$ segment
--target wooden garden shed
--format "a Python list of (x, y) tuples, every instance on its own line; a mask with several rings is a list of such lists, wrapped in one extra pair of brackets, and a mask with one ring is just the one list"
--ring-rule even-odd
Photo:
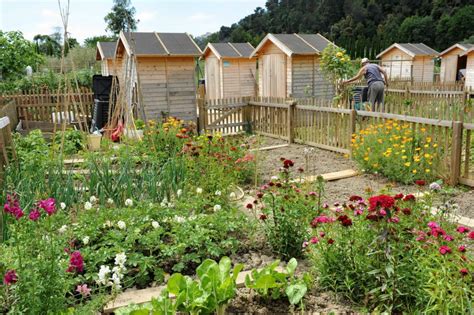
[(461, 55), (461, 57), (466, 57), (466, 70), (465, 83), (465, 87), (474, 91), (474, 47), (472, 47)]
[(137, 115), (146, 119), (156, 120), (169, 115), (185, 120), (196, 121), (196, 64), (197, 58), (201, 56), (202, 52), (190, 36), (185, 33), (130, 32), (121, 32), (118, 41), (115, 56), (117, 61), (121, 66), (118, 72), (120, 88), (126, 90), (127, 103), (133, 107), (135, 103), (139, 103), (141, 108), (137, 110)]
[(440, 53), (441, 60), (440, 79), (443, 82), (453, 82), (459, 80), (459, 71), (467, 68), (467, 55), (462, 55), (470, 49), (474, 47), (474, 44), (465, 44), (457, 43), (448, 48)]
[(205, 70), (206, 99), (212, 99), (235, 97), (256, 96), (256, 57), (250, 58), (254, 48), (250, 43), (209, 43), (204, 50)]
[(102, 76), (116, 75), (115, 52), (117, 42), (97, 42), (96, 55), (96, 60), (101, 62), (101, 72)]
[(258, 80), (259, 92), (259, 96), (268, 97), (309, 97), (332, 98), (334, 94), (334, 88), (330, 82), (326, 79), (320, 69), (320, 59), (321, 53), (328, 45), (334, 44), (320, 34), (268, 34), (260, 43), (253, 52), (250, 57), (258, 56), (258, 69), (259, 75)]
[(416, 82), (434, 82), (434, 69), (435, 67), (434, 60), (439, 54), (438, 52), (422, 43), (395, 43), (377, 55), (376, 57), (381, 60), (381, 66), (385, 68), (390, 79), (393, 80), (404, 80)]

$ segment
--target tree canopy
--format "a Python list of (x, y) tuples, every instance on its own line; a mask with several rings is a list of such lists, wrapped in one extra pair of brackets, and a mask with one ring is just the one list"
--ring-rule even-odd
[(139, 21), (134, 18), (136, 12), (135, 8), (131, 4), (131, 0), (114, 0), (114, 6), (112, 7), (112, 11), (107, 14), (104, 19), (107, 24), (106, 30), (111, 32), (112, 34), (117, 35), (122, 31), (128, 32), (129, 31), (134, 31), (137, 29), (137, 25)]
[(42, 62), (42, 58), (36, 51), (34, 44), (24, 38), (22, 33), (17, 31), (5, 32), (0, 31), (0, 78), (5, 80), (14, 79), (24, 74), (26, 66), (31, 66), (35, 69), (38, 64)]
[(95, 36), (86, 38), (84, 41), (84, 45), (85, 47), (94, 48), (94, 50), (97, 46), (97, 42), (107, 42), (116, 41), (118, 37), (114, 36), (100, 35), (99, 36)]
[(474, 6), (471, 0), (377, 0), (267, 0), (265, 8), (257, 7), (254, 12), (231, 26), (222, 26), (219, 31), (210, 35), (200, 43), (205, 44), (210, 41), (248, 41), (256, 46), (266, 33), (320, 33), (333, 41), (340, 46), (346, 48), (353, 57), (360, 57), (364, 56), (374, 58), (376, 54), (394, 42), (422, 42), (438, 50), (443, 50), (455, 43), (468, 39), (474, 34)]

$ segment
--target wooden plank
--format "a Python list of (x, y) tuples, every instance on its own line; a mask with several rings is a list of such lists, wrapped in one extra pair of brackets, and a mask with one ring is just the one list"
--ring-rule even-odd
[(265, 147), (257, 148), (249, 150), (251, 151), (265, 151), (277, 149), (287, 147), (290, 145), (288, 144), (279, 144), (281, 145), (276, 145)]
[(306, 141), (298, 139), (295, 139), (295, 143), (305, 144), (311, 146), (312, 146), (326, 150), (327, 150), (344, 154), (350, 154), (350, 150), (336, 147), (329, 145), (325, 144), (315, 143), (310, 141)]
[(308, 176), (301, 179), (296, 179), (291, 182), (315, 182), (320, 175), (325, 181), (333, 181), (352, 177), (360, 175), (361, 174), (357, 171), (352, 169), (349, 169), (341, 171), (328, 173), (327, 173), (319, 175)]

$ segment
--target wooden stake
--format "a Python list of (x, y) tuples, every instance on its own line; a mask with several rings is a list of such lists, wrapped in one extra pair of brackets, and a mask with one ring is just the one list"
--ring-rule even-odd
[(461, 168), (461, 161), (462, 139), (463, 124), (459, 121), (455, 121), (457, 122), (453, 122), (452, 137), (452, 145), (451, 160), (450, 181), (451, 185), (455, 185), (459, 183), (460, 172)]

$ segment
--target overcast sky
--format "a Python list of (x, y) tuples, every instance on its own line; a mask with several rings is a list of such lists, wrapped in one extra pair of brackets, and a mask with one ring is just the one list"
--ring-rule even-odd
[[(254, 11), (257, 6), (264, 7), (266, 0), (132, 0), (132, 4), (136, 9), (136, 16), (140, 21), (137, 31), (181, 32), (186, 32), (195, 36), (219, 30), (220, 26), (225, 25), (229, 26)], [(32, 40), (36, 34), (52, 34), (56, 26), (62, 26), (58, 4), (58, 0), (0, 0), (0, 29), (4, 31), (21, 30), (26, 38)], [(70, 0), (70, 13), (68, 29), (71, 37), (77, 38), (81, 44), (85, 38), (97, 35), (104, 35), (106, 26), (104, 16), (110, 11), (113, 4), (113, 0)], [(61, 0), (61, 4), (66, 4), (68, 0)]]

